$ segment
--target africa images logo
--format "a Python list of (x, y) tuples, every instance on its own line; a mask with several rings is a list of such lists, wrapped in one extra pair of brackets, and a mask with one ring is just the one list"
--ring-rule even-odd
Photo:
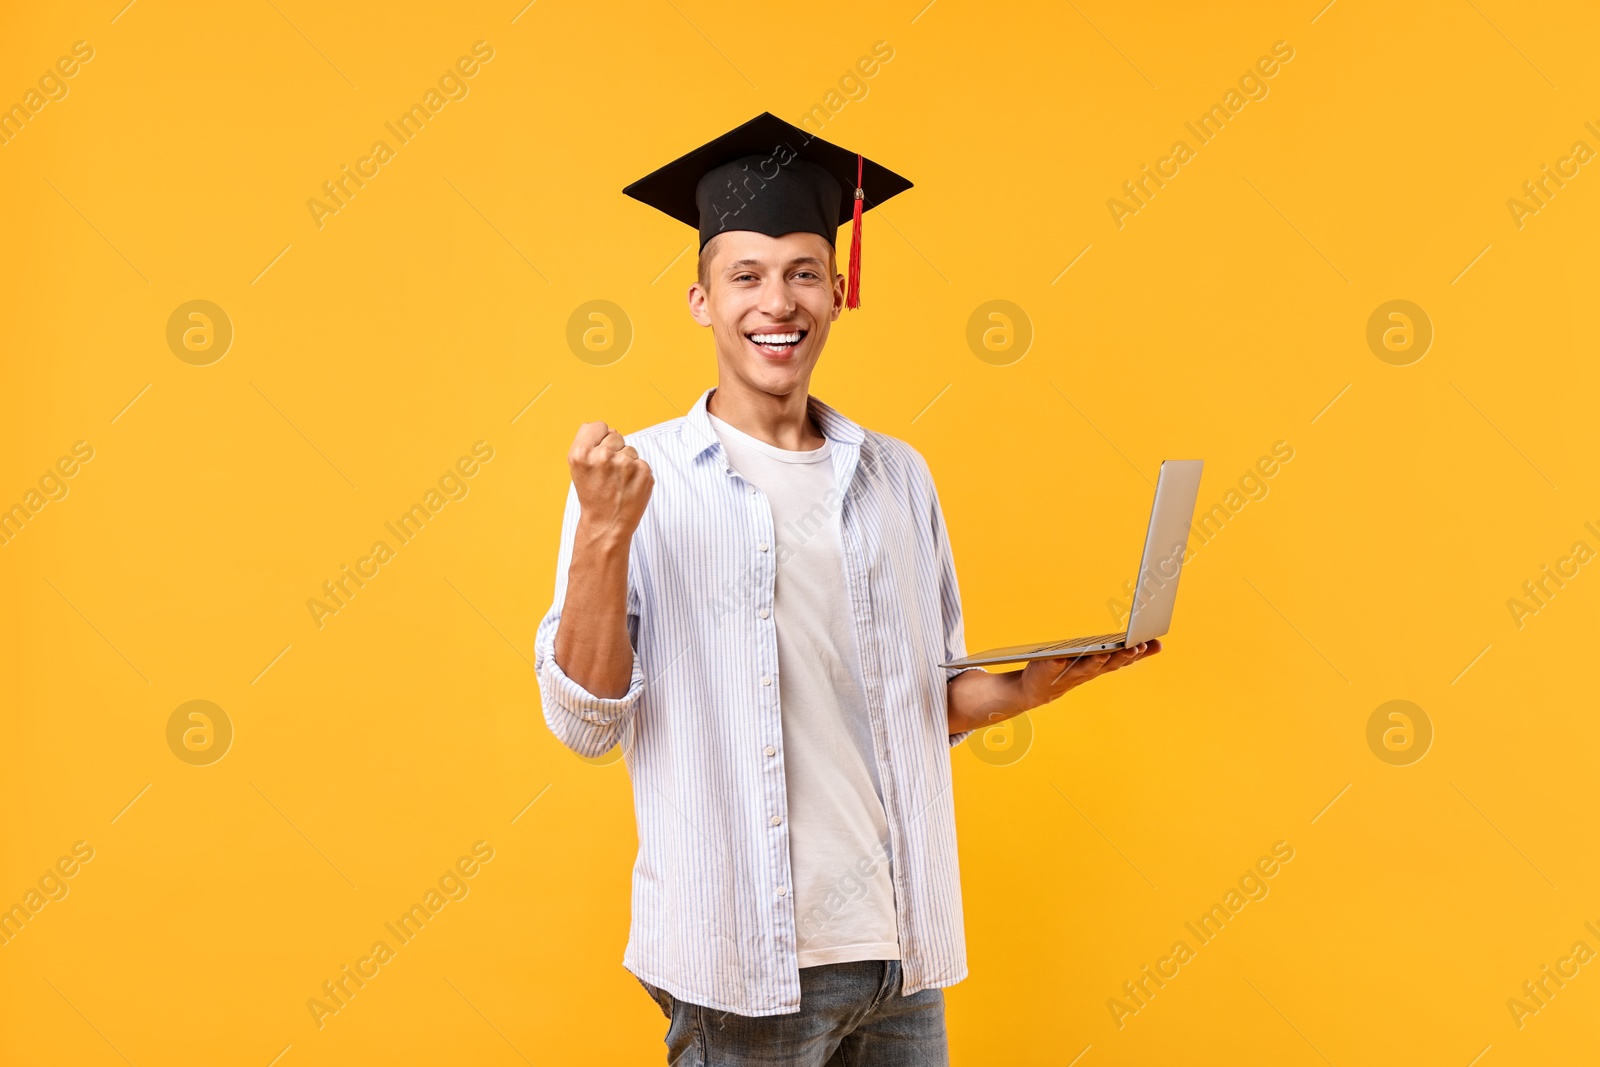
[(437, 79), (437, 87), (429, 87), (419, 102), (415, 102), (392, 122), (385, 122), (384, 127), (396, 141), (394, 145), (383, 139), (374, 141), (367, 155), (357, 158), (353, 170), (350, 164), (342, 164), (340, 175), (323, 183), (322, 189), (325, 200), (312, 196), (306, 203), (316, 229), (324, 229), (326, 217), (338, 214), (397, 155), (398, 147), (409, 144), (451, 101), (463, 101), (471, 91), (468, 81), (479, 73), (481, 66), (493, 60), (496, 50), (485, 41), (480, 39), (471, 46), (471, 55), (463, 55)]
[(342, 966), (338, 975), (322, 984), (321, 995), (307, 998), (306, 1006), (318, 1030), (325, 1028), (326, 1019), (341, 1012), (367, 984), (378, 977), (384, 967), (395, 959), (399, 949), (412, 943), (449, 903), (465, 900), (471, 891), (470, 881), (496, 856), (493, 846), (484, 839), (473, 843), (470, 855), (462, 855), (440, 875), (435, 884), (427, 888), (419, 902), (415, 902), (395, 920), (382, 924), (395, 943), (381, 938), (373, 943), (368, 954), (357, 958), (353, 967), (348, 964)]
[(1107, 1007), (1118, 1029), (1123, 1029), (1129, 1016), (1136, 1015), (1148, 1006), (1158, 992), (1181, 973), (1181, 968), (1197, 957), (1198, 949), (1214, 941), (1249, 903), (1265, 900), (1272, 889), (1267, 882), (1295, 857), (1295, 849), (1287, 841), (1279, 840), (1273, 844), (1270, 855), (1262, 855), (1237, 881), (1237, 888), (1230, 887), (1221, 902), (1215, 903), (1194, 922), (1185, 922), (1185, 927), (1196, 941), (1195, 947), (1182, 939), (1175, 941), (1168, 955), (1157, 959), (1154, 965), (1145, 964), (1139, 977), (1123, 982), (1124, 998), (1112, 997), (1107, 1000)]
[[(1273, 43), (1270, 55), (1263, 55), (1238, 79), (1237, 88), (1230, 87), (1219, 103), (1215, 103), (1194, 122), (1185, 122), (1185, 127), (1194, 137), (1199, 148), (1211, 143), (1250, 102), (1264, 100), (1271, 91), (1267, 81), (1278, 74), (1282, 66), (1295, 58), (1295, 50), (1285, 40)], [(1153, 166), (1144, 164), (1141, 175), (1122, 184), (1125, 198), (1109, 197), (1105, 203), (1117, 230), (1124, 229), (1126, 218), (1139, 214), (1166, 184), (1180, 175), (1182, 167), (1194, 159), (1199, 149), (1180, 138), (1172, 144), (1168, 155), (1158, 159)]]

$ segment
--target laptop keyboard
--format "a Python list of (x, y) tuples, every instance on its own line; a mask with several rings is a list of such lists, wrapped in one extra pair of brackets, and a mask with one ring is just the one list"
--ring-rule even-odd
[(1038, 651), (1046, 651), (1058, 649), (1069, 649), (1123, 641), (1126, 637), (1126, 632), (1114, 632), (1070, 639), (1065, 641), (1039, 646)]

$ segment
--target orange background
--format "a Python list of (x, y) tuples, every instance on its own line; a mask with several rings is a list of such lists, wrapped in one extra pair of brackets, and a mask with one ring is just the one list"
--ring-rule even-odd
[[(1600, 179), (1582, 164), (1534, 215), (1507, 206), (1600, 125), (1595, 12), (1577, 3), (1115, 5), (829, 4), (781, 11), (703, 0), (600, 4), (319, 5), (290, 0), (227, 5), (108, 1), (7, 8), (0, 30), (0, 104), (20, 102), (79, 40), (93, 51), (0, 149), (8, 250), (0, 269), (0, 506), (23, 505), (27, 521), (0, 548), (6, 638), (0, 904), (21, 903), (77, 841), (94, 851), (0, 950), (0, 1060), (21, 1064), (657, 1063), (665, 1020), (621, 966), (635, 837), (625, 767), (576, 759), (545, 730), (529, 659), (552, 583), (568, 441), (583, 419), (634, 429), (680, 414), (715, 377), (710, 345), (683, 305), (695, 269), (686, 229), (619, 195), (627, 181), (764, 109), (794, 121), (823, 105), (823, 134), (913, 177), (917, 188), (868, 216), (863, 307), (836, 327), (813, 391), (861, 423), (912, 442), (931, 462), (951, 530), (972, 648), (1111, 628), (1107, 603), (1132, 574), (1160, 459), (1204, 457), (1203, 508), (1221, 501), (1280, 440), (1294, 453), (1191, 559), (1167, 652), (953, 752), (972, 976), (947, 994), (955, 1063), (1543, 1064), (1572, 1061), (1600, 1035), (1600, 972), (1591, 962), (1520, 1026), (1506, 1002), (1600, 927), (1591, 669), (1600, 580), (1576, 561), (1531, 614), (1507, 606), (1600, 525), (1592, 316)], [(418, 935), (320, 1028), (306, 1004), (481, 841), (494, 852)], [(1280, 840), (1295, 857), (1135, 1015), (1107, 1007)], [(481, 441), (494, 453), (338, 612), (317, 622), (306, 606)], [(308, 205), (481, 40), (494, 54), (320, 228)], [(1281, 41), (1294, 53), (1208, 144), (1186, 130)], [(1390, 300), (1410, 300), (1434, 332), (1428, 349), (1369, 347), (1368, 319)], [(1107, 203), (1182, 138), (1193, 156), (1119, 228)], [(1368, 745), (1368, 720), (1388, 700), (1408, 700), (1429, 748)], [(213, 303), (233, 330), (226, 352), (200, 334), (169, 345), (168, 321), (190, 300)], [(568, 320), (595, 299), (620, 308), (612, 349), (569, 345)], [(221, 709), (187, 749), (174, 711), (197, 699)], [(894, 52), (868, 79), (846, 75), (880, 40)], [(94, 454), (57, 482), (45, 474), (81, 440)], [(995, 299), (1013, 305), (1006, 321), (972, 316)]]

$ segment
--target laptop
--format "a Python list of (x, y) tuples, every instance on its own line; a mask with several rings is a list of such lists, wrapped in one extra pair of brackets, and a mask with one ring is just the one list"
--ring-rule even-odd
[(1151, 518), (1136, 583), (1127, 631), (1081, 636), (1053, 642), (992, 648), (940, 665), (944, 667), (966, 667), (1051, 658), (1073, 658), (1134, 646), (1169, 632), (1184, 554), (1194, 513), (1203, 464), (1202, 460), (1166, 460), (1161, 465)]

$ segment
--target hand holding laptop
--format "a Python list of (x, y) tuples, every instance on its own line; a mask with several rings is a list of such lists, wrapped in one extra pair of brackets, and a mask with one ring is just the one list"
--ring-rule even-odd
[(1052, 702), (1083, 683), (1159, 653), (1163, 647), (1157, 638), (1137, 645), (1106, 652), (1060, 658), (1028, 660), (1021, 674), (1020, 685), (1024, 698), (1031, 706), (1036, 707)]

